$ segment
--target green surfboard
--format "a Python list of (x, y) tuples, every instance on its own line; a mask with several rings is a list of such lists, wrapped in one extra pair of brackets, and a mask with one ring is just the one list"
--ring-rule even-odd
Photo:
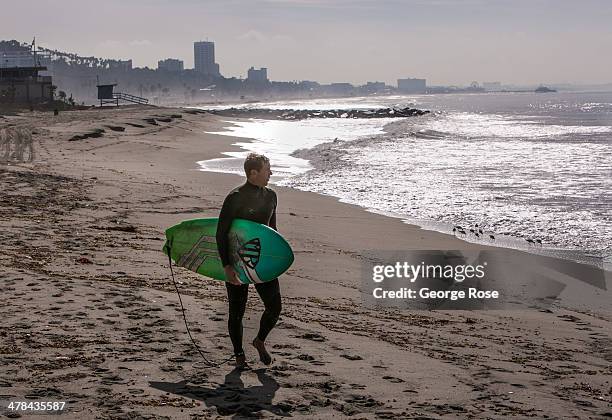
[[(230, 251), (231, 262), (241, 282), (246, 284), (266, 282), (276, 278), (290, 267), (294, 260), (294, 256), (290, 246), (284, 238), (274, 230), (267, 226), (243, 219), (235, 219), (232, 223), (229, 233)], [(216, 235), (218, 218), (203, 218), (184, 221), (166, 230), (166, 242), (162, 251), (167, 255), (178, 265), (205, 276), (225, 281), (225, 273), (217, 250)]]

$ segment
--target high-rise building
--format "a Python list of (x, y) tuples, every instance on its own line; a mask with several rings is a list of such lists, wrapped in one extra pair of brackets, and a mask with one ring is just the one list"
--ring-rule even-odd
[(167, 59), (158, 61), (158, 70), (166, 71), (171, 72), (180, 72), (184, 70), (184, 64), (182, 60), (181, 60), (169, 58)]
[(194, 42), (194, 67), (195, 71), (208, 75), (217, 77), (220, 76), (219, 65), (215, 61), (214, 42), (204, 41), (200, 41), (198, 42)]

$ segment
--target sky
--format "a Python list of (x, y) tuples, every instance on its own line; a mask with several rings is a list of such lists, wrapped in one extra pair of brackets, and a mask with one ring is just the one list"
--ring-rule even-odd
[(193, 68), (193, 42), (199, 40), (215, 41), (216, 62), (225, 77), (245, 77), (248, 67), (267, 67), (269, 79), (278, 81), (313, 80), (321, 83), (382, 81), (395, 85), (398, 78), (414, 77), (427, 79), (428, 85), (466, 85), (474, 81), (500, 81), (505, 84), (571, 83), (595, 84), (612, 82), (612, 1), (606, 0), (222, 0), (0, 0), (0, 38), (31, 42), (35, 35), (39, 45), (53, 49), (106, 58), (133, 59), (134, 66), (156, 68), (158, 60), (168, 58), (184, 59), (186, 68)]

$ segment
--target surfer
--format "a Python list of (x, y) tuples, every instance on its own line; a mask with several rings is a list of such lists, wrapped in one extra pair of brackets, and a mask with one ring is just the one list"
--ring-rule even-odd
[[(232, 190), (225, 199), (220, 213), (216, 237), (219, 255), (224, 268), (227, 280), (226, 285), (229, 307), (228, 329), (234, 351), (236, 366), (243, 368), (248, 368), (242, 344), (243, 332), (242, 321), (246, 307), (249, 285), (240, 282), (231, 264), (228, 235), (233, 219), (240, 218), (266, 225), (277, 231), (276, 218), (277, 197), (275, 192), (267, 186), (269, 179), (272, 174), (269, 159), (262, 154), (250, 153), (243, 164), (247, 179), (244, 184)], [(268, 282), (254, 284), (256, 289), (265, 306), (260, 322), (260, 326), (257, 336), (251, 344), (257, 349), (260, 359), (265, 365), (269, 365), (272, 360), (265, 346), (265, 340), (277, 322), (281, 311), (281, 296), (278, 278)]]

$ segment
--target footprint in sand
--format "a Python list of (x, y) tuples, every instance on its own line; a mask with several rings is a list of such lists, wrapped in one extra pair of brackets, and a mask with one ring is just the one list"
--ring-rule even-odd
[(565, 321), (571, 322), (575, 322), (580, 321), (580, 318), (577, 317), (572, 315), (558, 315), (558, 318), (562, 319)]
[(297, 356), (297, 359), (305, 361), (313, 361), (315, 360), (314, 357), (306, 354), (301, 354)]
[(275, 349), (296, 349), (300, 348), (300, 347), (294, 344), (274, 344), (272, 347)]
[(319, 334), (315, 333), (305, 333), (305, 334), (297, 336), (295, 336), (295, 338), (299, 338), (317, 342), (322, 342), (326, 341), (325, 337)]
[(143, 389), (135, 388), (131, 389), (128, 389), (128, 392), (133, 395), (142, 395), (146, 392)]
[(356, 355), (343, 354), (339, 356), (349, 360), (354, 361), (359, 360), (363, 360), (362, 356)]
[(382, 378), (390, 382), (395, 383), (401, 383), (406, 382), (400, 378), (395, 377), (391, 376), (383, 376)]

